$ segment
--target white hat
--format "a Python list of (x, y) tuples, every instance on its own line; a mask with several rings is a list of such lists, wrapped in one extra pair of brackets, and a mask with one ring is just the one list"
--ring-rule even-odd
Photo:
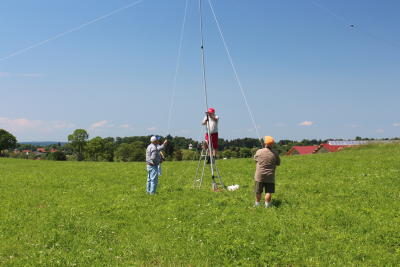
[(155, 142), (157, 140), (156, 136), (152, 136), (150, 139), (150, 142)]

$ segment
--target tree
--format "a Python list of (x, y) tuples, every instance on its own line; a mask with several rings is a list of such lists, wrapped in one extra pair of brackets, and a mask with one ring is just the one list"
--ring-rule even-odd
[(132, 161), (145, 161), (146, 155), (146, 150), (145, 145), (144, 143), (140, 141), (137, 141), (132, 144), (131, 145), (133, 153), (132, 154)]
[(114, 154), (115, 156), (115, 160), (118, 161), (128, 162), (135, 161), (145, 161), (145, 146), (143, 142), (137, 141), (131, 144), (125, 143), (120, 144), (117, 148)]
[(89, 137), (88, 133), (83, 129), (76, 129), (73, 133), (68, 136), (68, 140), (73, 150), (77, 156), (78, 161), (84, 160), (83, 159), (83, 154), (85, 146)]
[(2, 150), (6, 150), (13, 149), (17, 146), (17, 142), (16, 137), (7, 131), (3, 129), (0, 129), (0, 153)]
[(171, 135), (168, 135), (166, 138), (168, 141), (169, 142), (164, 151), (165, 151), (165, 156), (166, 154), (167, 159), (170, 158), (172, 158), (175, 150), (174, 144), (175, 144), (173, 139)]
[(107, 138), (95, 137), (86, 143), (84, 154), (85, 155), (85, 159), (93, 161), (113, 161), (114, 153), (114, 139), (112, 138)]
[(133, 154), (133, 149), (130, 144), (125, 143), (121, 143), (117, 148), (114, 154), (115, 161), (119, 161), (126, 162), (132, 161), (132, 159), (131, 155)]
[(244, 147), (246, 148), (240, 148), (239, 153), (240, 157), (243, 158), (250, 158), (252, 156), (251, 149)]

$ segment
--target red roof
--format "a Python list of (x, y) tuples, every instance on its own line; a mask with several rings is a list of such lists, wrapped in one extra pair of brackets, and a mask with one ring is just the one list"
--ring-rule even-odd
[(22, 152), (27, 153), (31, 152), (31, 150), (22, 150)]
[(321, 144), (318, 149), (321, 149), (319, 148), (323, 147), (329, 151), (330, 152), (336, 152), (344, 148), (345, 147), (349, 147), (352, 145), (330, 145), (326, 143), (322, 144)]
[(53, 148), (49, 151), (52, 153), (57, 152), (57, 149)]
[(319, 147), (315, 145), (316, 146), (294, 146), (289, 150), (287, 154), (290, 155), (296, 150), (298, 153), (302, 155), (307, 154), (311, 154)]
[(46, 152), (46, 149), (44, 148), (38, 148), (37, 150), (38, 152), (42, 152), (42, 153)]

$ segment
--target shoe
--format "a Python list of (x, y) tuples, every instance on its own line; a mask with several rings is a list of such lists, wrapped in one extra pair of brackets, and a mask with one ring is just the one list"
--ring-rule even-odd
[(271, 208), (273, 206), (271, 202), (267, 203), (265, 203), (265, 208)]

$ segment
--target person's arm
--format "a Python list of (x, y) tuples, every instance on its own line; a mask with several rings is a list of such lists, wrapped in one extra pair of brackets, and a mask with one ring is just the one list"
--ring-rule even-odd
[(157, 148), (159, 151), (163, 150), (168, 142), (168, 140), (165, 140), (162, 145), (158, 145)]
[(208, 118), (206, 115), (202, 122), (202, 125), (206, 125)]
[(259, 154), (259, 150), (257, 150), (254, 156), (254, 160), (257, 162)]

